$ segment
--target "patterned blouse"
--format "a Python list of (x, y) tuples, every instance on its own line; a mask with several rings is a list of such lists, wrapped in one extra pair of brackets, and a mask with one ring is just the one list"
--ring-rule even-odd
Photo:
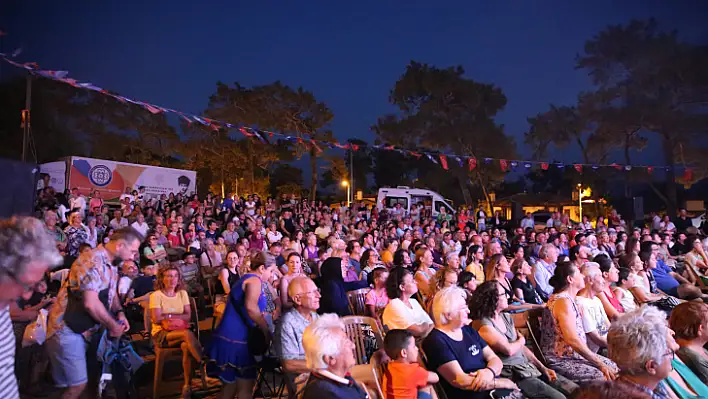
[(556, 358), (572, 358), (583, 359), (563, 338), (562, 332), (553, 312), (558, 299), (563, 298), (570, 300), (572, 304), (575, 315), (575, 329), (578, 337), (585, 345), (587, 341), (580, 312), (574, 300), (566, 293), (552, 294), (547, 303), (547, 309), (543, 312), (541, 324), (541, 348), (542, 352)]
[(79, 246), (84, 243), (88, 242), (89, 236), (87, 230), (83, 226), (78, 228), (70, 225), (65, 229), (65, 233), (67, 237), (67, 253), (71, 256), (78, 257), (79, 250)]

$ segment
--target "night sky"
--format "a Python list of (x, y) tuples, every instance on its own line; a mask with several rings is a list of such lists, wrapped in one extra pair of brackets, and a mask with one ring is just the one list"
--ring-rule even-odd
[[(574, 70), (574, 59), (588, 39), (609, 24), (627, 23), (630, 19), (656, 17), (663, 29), (678, 29), (682, 38), (693, 42), (708, 41), (708, 1), (667, 1), (657, 0), (605, 1), (512, 1), (457, 1), (441, 2), (419, 1), (304, 1), (200, 2), (190, 1), (8, 2), (0, 8), (0, 29), (6, 32), (1, 49), (6, 52), (22, 46), (21, 61), (37, 61), (43, 68), (68, 70), (73, 78), (91, 82), (133, 98), (193, 113), (202, 112), (218, 80), (249, 85), (266, 84), (276, 80), (310, 90), (334, 111), (333, 131), (341, 141), (354, 136), (370, 141), (374, 138), (369, 129), (377, 117), (393, 110), (388, 103), (388, 93), (411, 59), (443, 67), (461, 64), (470, 78), (499, 85), (508, 98), (507, 107), (498, 119), (515, 138), (522, 153), (530, 153), (522, 143), (528, 117), (546, 110), (549, 104), (573, 104), (579, 91), (589, 88), (586, 73)], [(2, 74), (7, 76), (11, 67), (4, 64)], [(655, 152), (648, 149), (643, 158)]]

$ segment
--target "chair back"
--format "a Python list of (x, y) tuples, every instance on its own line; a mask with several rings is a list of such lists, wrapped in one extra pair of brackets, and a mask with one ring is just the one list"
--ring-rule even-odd
[(548, 363), (542, 350), (541, 349), (539, 341), (540, 336), (540, 328), (542, 315), (544, 311), (551, 311), (545, 307), (544, 309), (532, 310), (527, 311), (528, 316), (526, 322), (527, 327), (529, 335), (531, 339), (533, 346), (532, 348), (535, 355), (547, 367)]
[(353, 315), (363, 316), (367, 316), (366, 307), (366, 296), (370, 289), (368, 288), (362, 288), (357, 290), (349, 291), (347, 294), (349, 302), (349, 306), (351, 311)]
[(376, 320), (376, 319), (370, 317), (354, 316), (347, 316), (342, 318), (345, 326), (345, 331), (348, 337), (355, 345), (355, 352), (357, 364), (368, 364), (370, 359), (367, 353), (366, 342), (368, 337), (363, 327), (361, 326), (365, 325), (370, 327), (374, 337), (378, 349), (383, 349), (383, 336), (382, 331)]

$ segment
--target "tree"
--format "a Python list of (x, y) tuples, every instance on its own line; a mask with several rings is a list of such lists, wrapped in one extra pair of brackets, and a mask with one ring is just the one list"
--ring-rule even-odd
[[(354, 190), (360, 190), (364, 193), (366, 193), (368, 188), (368, 175), (373, 172), (373, 166), (372, 161), (373, 151), (367, 146), (367, 142), (359, 139), (349, 139), (348, 142), (351, 145), (358, 146), (355, 150), (347, 149), (344, 156), (348, 167), (350, 171), (353, 169), (354, 182), (353, 187)], [(351, 159), (353, 162), (353, 167), (350, 163)]]
[(694, 159), (680, 156), (685, 149), (700, 147), (700, 152), (705, 153), (708, 127), (708, 77), (705, 72), (708, 68), (708, 47), (694, 45), (680, 41), (676, 32), (661, 32), (655, 20), (651, 19), (647, 21), (633, 21), (623, 26), (610, 26), (595, 36), (585, 44), (584, 53), (577, 56), (577, 67), (586, 70), (601, 94), (616, 99), (612, 102), (618, 107), (630, 107), (637, 111), (637, 118), (643, 130), (661, 138), (665, 164), (670, 167), (666, 177), (666, 202), (671, 214), (677, 206), (676, 175), (673, 168), (677, 161), (697, 163), (683, 163), (687, 166), (706, 165), (706, 158)]
[(273, 197), (278, 197), (284, 194), (294, 194), (298, 197), (302, 195), (302, 188), (304, 184), (303, 179), (303, 170), (287, 163), (279, 163), (270, 174), (270, 185), (271, 183), (270, 192)]
[(328, 126), (333, 117), (331, 110), (323, 103), (318, 101), (312, 93), (301, 88), (294, 89), (277, 81), (272, 84), (247, 88), (235, 82), (232, 87), (219, 82), (215, 93), (211, 96), (207, 113), (209, 117), (234, 124), (251, 126), (259, 129), (272, 130), (292, 135), (289, 143), (294, 146), (293, 152), (299, 158), (305, 154), (309, 154), (312, 182), (309, 199), (314, 200), (316, 195), (318, 179), (317, 158), (323, 154), (323, 149), (311, 140), (334, 141), (333, 135)]
[[(464, 77), (465, 70), (460, 66), (442, 69), (412, 61), (392, 89), (389, 101), (398, 108), (398, 113), (381, 117), (374, 128), (381, 141), (403, 148), (414, 149), (421, 147), (471, 156), (481, 159), (486, 157), (513, 159), (515, 154), (515, 145), (512, 139), (504, 133), (503, 128), (495, 122), (494, 117), (506, 106), (506, 98), (500, 88)], [(416, 177), (432, 176), (432, 180), (453, 176), (459, 188), (458, 195), (470, 204), (472, 200), (468, 185), (480, 187), (491, 207), (489, 191), (505, 179), (498, 165), (487, 165), (480, 161), (470, 174), (466, 165), (459, 166), (455, 160), (449, 159), (449, 172), (438, 167)], [(418, 173), (431, 166), (430, 162), (422, 159), (416, 163)]]
[(335, 155), (325, 155), (326, 165), (322, 167), (325, 171), (322, 175), (320, 183), (322, 187), (329, 187), (333, 185), (339, 185), (344, 181), (349, 181), (349, 170), (346, 163), (340, 153), (339, 156)]

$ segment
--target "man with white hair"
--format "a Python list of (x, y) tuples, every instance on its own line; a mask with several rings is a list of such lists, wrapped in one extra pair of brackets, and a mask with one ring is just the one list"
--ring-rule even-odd
[(304, 330), (303, 341), (307, 367), (311, 372), (302, 396), (303, 399), (314, 399), (335, 398), (368, 399), (367, 391), (348, 374), (350, 370), (356, 363), (354, 355), (354, 344), (347, 336), (344, 330), (344, 324), (336, 314), (324, 314), (314, 321)]
[(15, 354), (15, 338), (9, 312), (9, 304), (17, 299), (23, 294), (31, 291), (35, 284), (42, 279), (46, 270), (50, 267), (61, 264), (63, 260), (57, 249), (54, 236), (47, 234), (45, 225), (37, 219), (29, 217), (18, 217), (7, 220), (0, 220), (0, 279), (0, 347), (4, 348), (0, 352), (0, 398), (14, 399), (19, 397), (17, 382), (14, 372)]
[(549, 283), (550, 278), (553, 276), (556, 266), (556, 262), (558, 258), (559, 252), (556, 246), (550, 243), (547, 243), (543, 245), (539, 251), (539, 258), (534, 267), (533, 277), (537, 292), (546, 302), (553, 290)]
[(618, 383), (628, 384), (645, 392), (652, 398), (663, 398), (668, 397), (664, 381), (673, 369), (672, 363), (675, 353), (679, 348), (673, 337), (673, 333), (667, 326), (665, 314), (653, 306), (645, 305), (636, 310), (623, 314), (613, 322), (607, 335), (608, 350), (609, 358), (617, 364), (619, 371)]
[(592, 262), (586, 262), (580, 270), (584, 277), (585, 281), (585, 288), (580, 291), (576, 298), (576, 303), (580, 306), (582, 315), (583, 326), (587, 337), (587, 345), (589, 349), (596, 353), (601, 348), (607, 347), (606, 336), (610, 326), (610, 322), (601, 301), (597, 296), (604, 289), (605, 283), (603, 276), (598, 263)]

